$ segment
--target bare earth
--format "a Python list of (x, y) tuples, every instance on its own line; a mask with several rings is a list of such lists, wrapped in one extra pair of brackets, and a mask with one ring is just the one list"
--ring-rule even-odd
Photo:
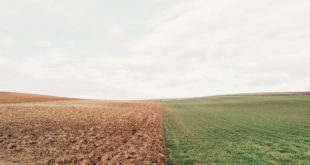
[(0, 103), (16, 103), (33, 102), (40, 102), (49, 101), (53, 101), (62, 100), (60, 101), (67, 100), (77, 100), (79, 99), (66, 98), (62, 97), (48, 96), (44, 95), (30, 94), (19, 93), (5, 92), (1, 92), (0, 90)]
[(9, 101), (6, 98), (6, 103), (0, 102), (0, 164), (163, 164), (166, 160), (166, 155), (165, 138), (163, 133), (162, 106), (160, 101), (127, 101), (117, 102), (109, 101), (83, 100), (47, 101), (40, 99), (36, 103), (34, 98), (33, 102), (21, 103), (17, 103), (13, 100)]

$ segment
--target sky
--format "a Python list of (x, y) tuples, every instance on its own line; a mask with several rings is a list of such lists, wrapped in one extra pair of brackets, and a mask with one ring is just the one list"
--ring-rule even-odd
[(288, 0), (171, 0), (93, 0), (89, 1), (81, 0), (0, 0), (0, 91), (6, 91), (43, 94), (59, 96), (115, 100), (128, 99), (176, 98), (205, 96), (236, 93), (296, 91), (310, 91), (310, 0)]

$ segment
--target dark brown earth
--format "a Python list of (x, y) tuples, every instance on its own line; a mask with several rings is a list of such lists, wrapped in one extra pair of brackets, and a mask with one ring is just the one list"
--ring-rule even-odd
[[(5, 104), (1, 102), (0, 107), (0, 164), (163, 164), (166, 160), (166, 155), (165, 139), (163, 131), (162, 106), (160, 101), (121, 101), (117, 102), (109, 101), (83, 100), (74, 100), (18, 103), (16, 101), (7, 99), (9, 103)], [(19, 98), (18, 100), (24, 102), (24, 100)]]

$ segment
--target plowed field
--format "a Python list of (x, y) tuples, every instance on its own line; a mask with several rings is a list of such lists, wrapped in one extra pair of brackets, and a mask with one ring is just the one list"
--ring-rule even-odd
[(40, 100), (42, 102), (13, 103), (0, 103), (0, 164), (119, 164), (163, 164), (166, 159), (165, 154), (166, 150), (162, 119), (162, 107), (160, 101), (134, 101), (120, 102), (88, 100), (80, 100), (48, 101)]
[(18, 93), (4, 92), (0, 92), (0, 103), (16, 103), (33, 102), (37, 102), (52, 101), (63, 100), (77, 100), (79, 99), (66, 98), (62, 97), (48, 96), (42, 95), (30, 94)]

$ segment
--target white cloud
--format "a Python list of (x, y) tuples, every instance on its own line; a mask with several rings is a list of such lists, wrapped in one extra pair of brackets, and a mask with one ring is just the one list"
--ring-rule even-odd
[[(192, 0), (183, 2), (170, 0), (169, 3), (155, 0), (145, 4), (138, 1), (129, 5), (105, 1), (94, 1), (85, 5), (84, 1), (49, 2), (37, 1), (22, 2), (19, 6), (9, 2), (0, 7), (0, 11), (6, 15), (0, 15), (0, 37), (5, 35), (0, 40), (1, 90), (28, 92), (66, 96), (112, 99), (132, 99), (200, 96), (217, 94), (247, 92), (303, 90), (309, 90), (309, 80), (310, 42), (309, 1), (268, 0), (256, 1), (239, 0), (235, 1), (222, 0), (218, 1)], [(164, 12), (157, 12), (164, 8)]]
[(41, 47), (51, 47), (52, 45), (53, 44), (49, 41), (45, 41), (44, 40), (40, 41), (37, 41), (36, 44), (37, 45)]
[(114, 39), (118, 39), (122, 37), (122, 30), (118, 27), (111, 27), (113, 28), (108, 28), (107, 31), (109, 33), (110, 37), (112, 37)]
[[(309, 1), (300, 1), (296, 2), (288, 1), (247, 1), (243, 0), (235, 1), (202, 1), (198, 0), (178, 5), (166, 11), (163, 15), (151, 22), (156, 26), (153, 32), (137, 40), (132, 46), (132, 50), (134, 53), (147, 55), (155, 58), (165, 58), (168, 65), (176, 70), (165, 78), (176, 79), (176, 75), (189, 75), (186, 79), (192, 82), (200, 81), (200, 91), (192, 91), (193, 95), (203, 95), (209, 88), (216, 88), (216, 91), (209, 94), (235, 92), (235, 88), (234, 84), (242, 87), (242, 92), (251, 91), (256, 91), (258, 83), (262, 88), (258, 90), (279, 90), (283, 91), (291, 89), (300, 90), (305, 90), (307, 86), (294, 86), (296, 80), (299, 81), (306, 77), (310, 66), (304, 63), (309, 60), (309, 54), (308, 43), (310, 43), (310, 24), (307, 18), (310, 14), (306, 8), (310, 6)], [(183, 70), (176, 66), (181, 63), (185, 63)], [(280, 88), (276, 88), (283, 83), (287, 85)]]
[(9, 45), (7, 46), (12, 45), (16, 44), (14, 43), (16, 42), (10, 39), (0, 39), (0, 45)]

